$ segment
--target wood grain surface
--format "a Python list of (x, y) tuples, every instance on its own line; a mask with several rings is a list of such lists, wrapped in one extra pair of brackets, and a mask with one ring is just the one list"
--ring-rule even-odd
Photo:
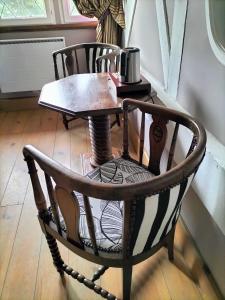
[(106, 73), (92, 73), (90, 74), (77, 74), (46, 84), (42, 89), (39, 101), (39, 104), (59, 111), (68, 113), (72, 115), (83, 116), (111, 114), (121, 111), (121, 98), (117, 98), (115, 86), (110, 76)]

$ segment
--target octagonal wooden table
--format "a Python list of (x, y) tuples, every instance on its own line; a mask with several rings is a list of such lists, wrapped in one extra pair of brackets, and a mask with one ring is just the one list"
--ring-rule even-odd
[[(110, 131), (110, 114), (119, 113), (122, 111), (121, 106), (123, 98), (117, 96), (116, 87), (109, 73), (92, 73), (90, 74), (77, 74), (46, 84), (42, 89), (39, 101), (40, 105), (54, 110), (60, 112), (68, 114), (72, 116), (83, 117), (88, 116), (89, 122), (89, 128), (92, 151), (91, 163), (94, 167), (100, 165), (112, 159), (111, 134)], [(147, 101), (150, 96), (133, 94), (128, 97), (139, 98), (143, 101)]]

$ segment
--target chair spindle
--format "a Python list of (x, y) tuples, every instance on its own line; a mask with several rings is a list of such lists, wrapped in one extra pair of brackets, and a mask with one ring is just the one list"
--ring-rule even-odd
[(57, 55), (53, 55), (54, 70), (55, 74), (55, 80), (58, 80), (59, 78), (59, 74), (57, 64)]
[(91, 209), (89, 199), (87, 196), (83, 195), (84, 205), (86, 214), (87, 222), (88, 229), (94, 252), (95, 255), (98, 255), (98, 252), (96, 240), (94, 223)]
[(174, 156), (175, 149), (178, 133), (179, 128), (179, 124), (177, 123), (176, 123), (172, 139), (170, 148), (168, 158), (167, 167), (167, 171), (171, 169), (172, 164)]
[(75, 56), (76, 66), (77, 74), (80, 74), (79, 63), (78, 64), (77, 50), (76, 49), (74, 50)]
[(144, 143), (145, 127), (145, 112), (142, 112), (141, 122), (140, 137), (139, 155), (139, 164), (141, 165), (143, 162), (143, 155)]
[(131, 223), (132, 206), (132, 202), (131, 200), (129, 201), (124, 201), (123, 216), (123, 247), (122, 251), (123, 259), (125, 259), (130, 256), (130, 240), (132, 232)]
[(192, 153), (197, 143), (197, 137), (195, 136), (193, 136), (191, 144), (187, 154), (186, 158)]
[(63, 53), (61, 53), (61, 57), (63, 70), (63, 76), (66, 77), (66, 73), (65, 66), (64, 57)]
[[(107, 72), (109, 68), (108, 69), (108, 64), (109, 62), (106, 58), (105, 61), (105, 70), (103, 71)], [(104, 54), (109, 54), (109, 49), (106, 49), (106, 53)]]
[(67, 70), (69, 75), (73, 75), (74, 73), (74, 60), (72, 54), (72, 52), (70, 52), (66, 55), (66, 59), (65, 59)]
[[(100, 71), (98, 72), (103, 72), (103, 59), (101, 62)], [(99, 56), (102, 56), (103, 54), (103, 50), (105, 49), (101, 48), (100, 47)]]
[(59, 215), (58, 210), (58, 205), (56, 201), (55, 201), (53, 188), (52, 181), (50, 177), (47, 173), (45, 173), (45, 177), (48, 193), (51, 206), (52, 213), (54, 217), (55, 222), (59, 233), (62, 234), (60, 223)]
[(93, 49), (92, 60), (92, 72), (95, 73), (97, 72), (96, 67), (96, 57), (97, 49), (99, 48), (91, 48)]
[(122, 157), (125, 158), (129, 158), (129, 154), (128, 147), (129, 147), (128, 140), (128, 113), (126, 109), (125, 109), (123, 114), (124, 122), (123, 139), (123, 152)]
[(90, 48), (85, 48), (86, 61), (87, 67), (87, 72), (90, 73)]

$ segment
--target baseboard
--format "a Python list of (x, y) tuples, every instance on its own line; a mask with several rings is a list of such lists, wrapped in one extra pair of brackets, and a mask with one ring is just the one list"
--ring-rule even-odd
[(4, 99), (0, 99), (0, 110), (3, 111), (12, 111), (25, 110), (36, 109), (40, 108), (38, 104), (38, 98), (36, 97), (32, 97), (30, 98), (20, 98)]

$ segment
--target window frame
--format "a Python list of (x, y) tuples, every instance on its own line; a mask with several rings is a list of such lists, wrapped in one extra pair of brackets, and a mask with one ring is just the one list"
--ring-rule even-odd
[(210, 44), (213, 52), (216, 57), (220, 62), (221, 64), (225, 66), (225, 48), (218, 37), (215, 26), (214, 20), (216, 16), (214, 14), (213, 4), (212, 0), (206, 0), (205, 3), (205, 8), (206, 22), (207, 32)]
[(45, 4), (46, 12), (46, 17), (40, 18), (32, 17), (28, 18), (24, 18), (6, 19), (0, 19), (0, 25), (3, 26), (14, 26), (25, 25), (23, 26), (30, 25), (51, 24), (55, 24), (55, 12), (53, 0), (44, 0)]
[(86, 23), (95, 21), (95, 18), (90, 18), (80, 15), (71, 16), (69, 13), (69, 3), (67, 3), (71, 0), (59, 0), (60, 4), (60, 10), (61, 20), (62, 20), (64, 24), (75, 23), (79, 23), (84, 22)]
[(82, 28), (95, 28), (97, 25), (97, 18), (88, 18), (84, 16), (79, 15), (71, 17), (69, 17), (65, 8), (64, 3), (67, 0), (43, 0), (45, 1), (47, 17), (45, 18), (38, 18), (6, 19), (0, 19), (0, 32), (28, 31), (47, 30), (56, 30)]

